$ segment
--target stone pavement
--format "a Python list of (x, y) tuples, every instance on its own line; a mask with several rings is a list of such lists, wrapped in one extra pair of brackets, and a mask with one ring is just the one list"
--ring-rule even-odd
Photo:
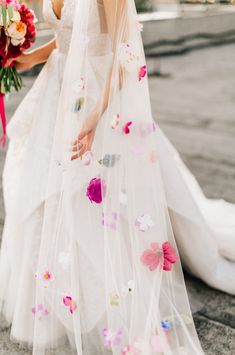
[[(227, 45), (189, 53), (183, 56), (159, 58), (155, 60), (151, 59), (148, 64), (150, 71), (160, 72), (162, 76), (152, 76), (150, 80), (150, 89), (154, 116), (164, 131), (180, 152), (185, 162), (196, 176), (207, 196), (219, 198), (224, 198), (235, 203), (235, 60), (235, 45)], [(196, 298), (199, 303), (196, 307), (197, 311), (194, 315), (195, 322), (202, 345), (207, 355), (235, 355), (235, 299), (231, 296), (212, 289), (189, 275), (185, 275), (190, 298)], [(25, 349), (19, 348), (9, 341), (9, 330), (0, 319), (0, 355), (22, 355), (31, 353)], [(25, 87), (19, 95), (12, 95), (7, 105), (9, 118), (23, 96), (32, 85), (34, 78), (25, 77)], [(0, 213), (0, 223), (3, 224), (3, 209), (1, 198)], [(0, 152), (0, 169), (3, 165), (4, 154)]]

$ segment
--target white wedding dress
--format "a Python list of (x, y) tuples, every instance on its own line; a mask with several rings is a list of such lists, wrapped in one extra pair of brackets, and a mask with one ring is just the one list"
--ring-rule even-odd
[[(3, 187), (6, 215), (1, 251), (0, 268), (0, 301), (5, 317), (12, 325), (12, 337), (27, 343), (32, 343), (33, 335), (33, 329), (31, 321), (31, 315), (26, 312), (27, 308), (32, 306), (35, 292), (34, 280), (31, 273), (35, 274), (37, 256), (40, 245), (40, 239), (44, 221), (44, 205), (55, 130), (57, 111), (66, 60), (71, 38), (72, 28), (72, 21), (75, 11), (75, 0), (65, 0), (61, 15), (61, 19), (57, 19), (52, 9), (51, 0), (44, 0), (43, 9), (45, 19), (55, 32), (57, 43), (57, 49), (53, 50), (48, 60), (31, 89), (19, 106), (7, 127), (7, 131), (9, 138), (9, 144), (3, 176)], [(213, 287), (231, 294), (235, 294), (235, 206), (222, 200), (218, 201), (209, 200), (203, 194), (194, 178), (183, 163), (178, 154), (158, 127), (157, 153), (172, 226), (183, 265), (191, 273)], [(84, 283), (89, 279), (90, 289), (97, 290), (96, 300), (98, 304), (103, 302), (99, 294), (100, 280), (95, 278), (89, 268), (89, 262), (85, 257), (79, 271), (84, 274)], [(96, 307), (91, 316), (92, 320), (99, 320), (102, 315), (102, 307)], [(61, 262), (66, 267), (68, 260), (65, 253), (60, 255)], [(63, 169), (63, 165), (59, 160), (54, 162)], [(94, 353), (88, 350), (86, 354), (90, 355)], [(192, 350), (184, 354), (194, 354)], [(94, 85), (94, 96), (97, 89)], [(98, 352), (94, 351), (96, 355), (100, 353), (98, 347)]]

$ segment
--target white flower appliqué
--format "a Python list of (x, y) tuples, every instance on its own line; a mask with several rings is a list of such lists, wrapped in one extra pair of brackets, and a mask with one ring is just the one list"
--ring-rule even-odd
[(135, 224), (139, 229), (140, 231), (145, 232), (152, 228), (154, 226), (154, 222), (149, 214), (143, 214), (136, 219)]

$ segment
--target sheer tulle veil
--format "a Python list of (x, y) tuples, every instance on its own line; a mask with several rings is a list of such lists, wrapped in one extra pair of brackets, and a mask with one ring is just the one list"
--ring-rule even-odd
[[(177, 249), (171, 227), (158, 158), (157, 146), (159, 131), (152, 117), (148, 88), (145, 59), (141, 39), (141, 26), (138, 22), (134, 0), (117, 0), (108, 1), (77, 0), (77, 5), (70, 48), (67, 59), (58, 110), (44, 211), (44, 216), (40, 244), (35, 250), (39, 249), (39, 254), (35, 259), (34, 271), (35, 283), (35, 297), (32, 301), (32, 315), (34, 322), (32, 333), (34, 354), (46, 354), (49, 349), (56, 351), (67, 342), (66, 353), (91, 354), (165, 354), (169, 355), (186, 354), (202, 354), (190, 310)], [(97, 126), (91, 152), (86, 153), (82, 159), (71, 160), (71, 145), (83, 128), (91, 124), (93, 114), (99, 112)], [(20, 214), (28, 212), (24, 209)]]

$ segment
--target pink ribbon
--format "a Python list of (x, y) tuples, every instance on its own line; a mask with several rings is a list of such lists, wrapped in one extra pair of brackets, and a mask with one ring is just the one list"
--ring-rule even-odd
[(0, 144), (3, 148), (5, 146), (6, 140), (6, 116), (5, 111), (4, 96), (6, 96), (2, 93), (0, 93), (0, 112), (1, 120), (2, 124), (3, 134), (0, 138)]

